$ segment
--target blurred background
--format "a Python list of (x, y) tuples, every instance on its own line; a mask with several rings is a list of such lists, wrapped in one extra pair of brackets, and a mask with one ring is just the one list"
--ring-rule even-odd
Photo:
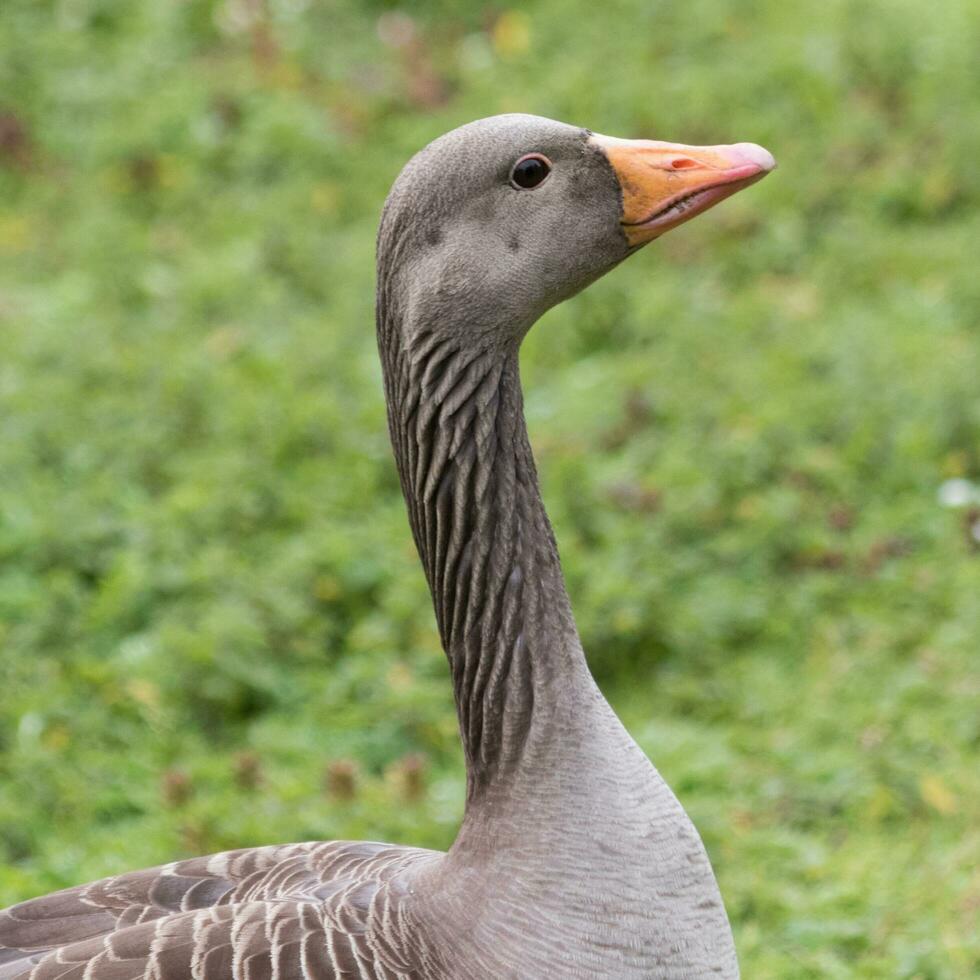
[(447, 847), (460, 818), (464, 784), (449, 682), (389, 453), (373, 329), (373, 235), (388, 185), (411, 153), (456, 124), (503, 111), (532, 111), (612, 134), (699, 143), (758, 141), (774, 151), (781, 168), (765, 182), (669, 236), (542, 321), (524, 348), (528, 418), (585, 645), (602, 686), (706, 837), (749, 978), (968, 978), (980, 972), (980, 711), (980, 274), (980, 144), (976, 1), (542, 0), (510, 6), (431, 0), (404, 6), (347, 0), (4, 0), (0, 8), (0, 905), (125, 869), (241, 845), (353, 836)]

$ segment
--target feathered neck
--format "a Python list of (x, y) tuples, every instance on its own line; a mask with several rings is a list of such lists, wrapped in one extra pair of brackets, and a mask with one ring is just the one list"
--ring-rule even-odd
[(503, 778), (512, 786), (521, 770), (545, 763), (549, 722), (577, 688), (594, 692), (564, 586), (556, 545), (542, 502), (524, 418), (516, 348), (472, 350), (457, 336), (423, 322), (390, 322), (391, 312), (382, 301), (379, 305), (379, 336), (384, 369), (390, 431), (412, 530), (433, 597), (437, 622), (450, 665), (468, 772), (468, 799), (472, 802)]

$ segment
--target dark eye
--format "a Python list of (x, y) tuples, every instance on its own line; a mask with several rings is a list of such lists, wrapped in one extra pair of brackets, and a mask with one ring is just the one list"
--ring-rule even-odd
[(531, 189), (542, 183), (551, 171), (551, 162), (541, 154), (528, 154), (516, 162), (511, 172), (511, 183), (516, 187), (522, 189)]

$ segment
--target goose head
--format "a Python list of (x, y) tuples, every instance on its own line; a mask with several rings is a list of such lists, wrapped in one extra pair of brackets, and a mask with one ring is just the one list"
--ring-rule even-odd
[(471, 122), (440, 137), (412, 158), (397, 178), (385, 206), (378, 240), (379, 300), (400, 305), (398, 320), (410, 331), (413, 324), (425, 323), (427, 333), (444, 331), (469, 346), (487, 350), (514, 345), (547, 309), (575, 294), (643, 246), (762, 177), (776, 166), (771, 153), (753, 143), (699, 147), (658, 141), (617, 139), (541, 117), (511, 113)]

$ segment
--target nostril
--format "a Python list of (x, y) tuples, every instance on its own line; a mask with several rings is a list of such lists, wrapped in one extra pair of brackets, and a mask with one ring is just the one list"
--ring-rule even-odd
[(670, 165), (672, 170), (680, 170), (698, 166), (697, 161), (687, 157), (678, 157), (671, 160)]

